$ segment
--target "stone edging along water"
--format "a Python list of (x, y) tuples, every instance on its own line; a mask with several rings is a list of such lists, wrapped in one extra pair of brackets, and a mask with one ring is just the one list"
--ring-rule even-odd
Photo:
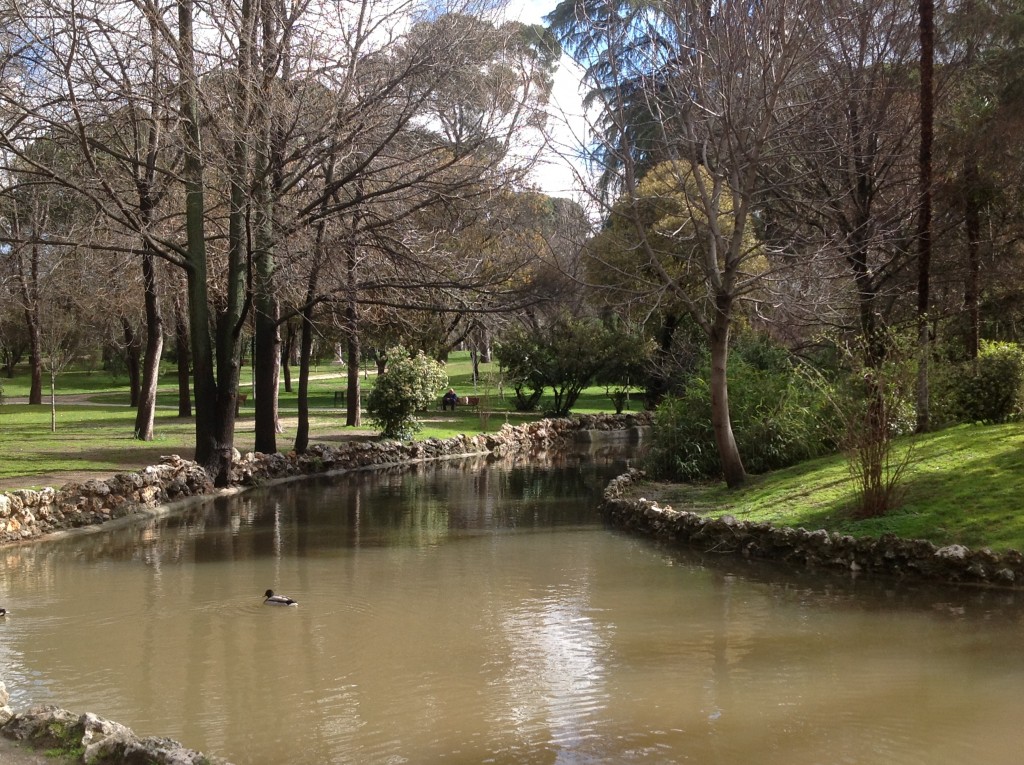
[[(504, 425), (497, 433), (427, 440), (406, 444), (390, 441), (355, 441), (336, 446), (313, 444), (305, 454), (237, 454), (232, 469), (232, 489), (251, 487), (291, 478), (490, 453), (496, 457), (557, 448), (571, 439), (586, 438), (593, 431), (616, 431), (648, 426), (652, 420), (649, 412), (620, 415), (587, 415), (571, 418), (547, 419), (516, 426)], [(0, 545), (31, 540), (63, 530), (94, 526), (122, 517), (173, 510), (188, 502), (218, 493), (206, 472), (196, 463), (172, 454), (158, 464), (133, 473), (120, 473), (107, 480), (94, 480), (39, 490), (19, 490), (0, 493)]]
[(907, 540), (888, 534), (878, 538), (856, 537), (828, 531), (774, 526), (770, 524), (740, 521), (729, 515), (712, 518), (663, 506), (643, 498), (632, 499), (624, 496), (628, 488), (643, 477), (642, 471), (632, 469), (609, 483), (604, 492), (601, 509), (608, 522), (616, 527), (667, 542), (710, 552), (733, 554), (805, 567), (927, 581), (1009, 588), (1024, 588), (1024, 555), (1014, 549), (998, 554), (986, 548), (973, 550), (958, 544), (940, 547), (924, 540)]
[[(504, 425), (497, 434), (431, 439), (409, 444), (386, 441), (350, 442), (337, 447), (314, 445), (304, 454), (236, 454), (232, 474), (232, 487), (238, 489), (301, 477), (484, 454), (500, 457), (556, 449), (573, 440), (591, 441), (595, 431), (621, 431), (650, 426), (651, 414), (644, 413), (620, 415), (588, 415), (567, 419), (547, 419), (519, 426)], [(32, 540), (71, 529), (97, 527), (116, 519), (175, 510), (191, 502), (218, 494), (205, 471), (196, 463), (174, 456), (138, 472), (118, 474), (107, 480), (92, 480), (38, 491), (22, 490), (0, 493), (0, 546)], [(9, 695), (0, 679), (0, 734), (35, 748), (66, 752), (87, 763), (143, 762), (164, 765), (195, 765), (226, 762), (186, 748), (172, 739), (136, 736), (129, 728), (88, 713), (80, 715), (49, 705), (37, 706), (15, 714), (7, 704)]]

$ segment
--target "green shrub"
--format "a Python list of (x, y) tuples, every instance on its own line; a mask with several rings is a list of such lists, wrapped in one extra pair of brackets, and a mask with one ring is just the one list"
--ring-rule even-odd
[[(783, 356), (764, 354), (765, 348), (758, 346), (752, 362), (735, 352), (730, 362), (729, 375), (730, 414), (735, 438), (747, 472), (757, 474), (780, 468), (836, 450), (838, 428), (827, 392), (819, 382), (811, 382)], [(711, 420), (709, 361), (705, 359), (696, 372), (689, 378), (682, 395), (665, 399), (656, 410), (652, 447), (647, 462), (648, 471), (660, 478), (685, 481), (714, 477), (721, 473)]]
[(566, 417), (585, 388), (598, 381), (625, 391), (629, 385), (630, 375), (637, 376), (650, 352), (649, 344), (625, 326), (604, 323), (598, 320), (562, 316), (542, 327), (514, 327), (507, 329), (494, 349), (507, 379), (515, 391), (517, 411), (529, 411), (535, 407), (544, 389), (551, 388), (554, 406), (544, 414), (556, 417)]
[(958, 373), (949, 380), (955, 414), (959, 420), (966, 422), (1001, 423), (1019, 418), (1024, 410), (1024, 352), (1018, 344), (986, 341), (982, 345), (976, 363), (964, 363)]
[(429, 358), (421, 351), (412, 357), (403, 346), (395, 346), (386, 352), (386, 367), (367, 398), (367, 412), (372, 422), (385, 438), (408, 439), (421, 429), (415, 413), (428, 409), (448, 383), (448, 377), (441, 364)]

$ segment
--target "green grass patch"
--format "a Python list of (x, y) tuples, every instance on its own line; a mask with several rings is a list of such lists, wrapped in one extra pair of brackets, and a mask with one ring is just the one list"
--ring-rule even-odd
[[(37, 488), (41, 484), (31, 478), (67, 472), (112, 472), (136, 470), (159, 461), (163, 455), (178, 454), (189, 459), (194, 453), (194, 418), (177, 418), (177, 381), (174, 366), (165, 364), (159, 382), (154, 441), (144, 443), (133, 438), (135, 411), (128, 405), (129, 393), (126, 376), (115, 377), (102, 370), (70, 370), (60, 375), (57, 382), (57, 430), (51, 433), (48, 379), (44, 388), (43, 405), (11, 404), (13, 399), (27, 397), (30, 385), (26, 369), (18, 368), (15, 378), (3, 380), (5, 402), (0, 408), (0, 480), (26, 479), (18, 488)], [(521, 413), (514, 410), (511, 391), (500, 384), (497, 363), (480, 364), (480, 378), (474, 388), (469, 352), (453, 352), (446, 367), (452, 384), (460, 395), (480, 396), (481, 404), (477, 410), (459, 406), (455, 412), (441, 412), (439, 392), (435, 407), (421, 415), (422, 430), (417, 438), (448, 438), (456, 435), (497, 432), (506, 423), (516, 425), (541, 418), (542, 408), (551, 402), (545, 398), (537, 412)], [(362, 428), (345, 427), (344, 399), (336, 396), (347, 388), (347, 371), (343, 364), (323, 363), (312, 368), (309, 389), (310, 442), (335, 444), (356, 438), (367, 439), (377, 437), (364, 413)], [(250, 397), (240, 408), (234, 445), (243, 453), (254, 448), (254, 406), (251, 391), (251, 369), (243, 366), (240, 391)], [(292, 448), (297, 420), (298, 371), (293, 369), (293, 389), (290, 393), (281, 386), (279, 409), (284, 432), (278, 435), (277, 448), (285, 453)], [(602, 387), (585, 391), (575, 412), (590, 413), (614, 411)], [(365, 364), (359, 375), (364, 402), (376, 379), (375, 366)]]
[(631, 489), (631, 496), (643, 496), (674, 507), (717, 517), (728, 513), (741, 520), (812, 529), (822, 528), (858, 536), (876, 537), (889, 532), (901, 537), (927, 539), (941, 545), (957, 543), (975, 548), (987, 546), (997, 550), (1024, 549), (1024, 425), (1016, 423), (996, 426), (964, 425), (937, 433), (900, 439), (898, 449), (911, 449), (910, 460), (902, 483), (903, 497), (899, 508), (880, 518), (857, 520), (851, 515), (855, 494), (846, 459), (841, 456), (824, 458), (750, 479), (745, 487), (731, 491), (722, 484), (666, 484), (645, 481)]

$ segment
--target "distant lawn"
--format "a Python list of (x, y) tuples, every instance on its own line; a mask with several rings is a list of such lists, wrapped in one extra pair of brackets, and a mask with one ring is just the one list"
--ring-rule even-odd
[(941, 545), (957, 543), (973, 547), (1024, 550), (1024, 425), (1017, 423), (997, 426), (961, 426), (933, 434), (901, 440), (900, 449), (913, 448), (903, 487), (906, 491), (900, 508), (886, 516), (868, 520), (854, 520), (849, 513), (855, 499), (846, 461), (839, 456), (820, 459), (751, 479), (741, 490), (730, 491), (722, 484), (706, 485), (643, 483), (631, 490), (632, 496), (643, 496), (680, 509), (716, 516), (731, 514), (739, 520), (766, 521), (779, 525), (838, 531), (856, 536), (876, 536), (889, 532), (905, 538), (922, 538)]
[[(897, 511), (878, 519), (856, 521), (849, 515), (854, 496), (846, 461), (837, 455), (751, 479), (740, 491), (730, 491), (720, 484), (700, 485), (642, 483), (634, 492), (678, 508), (714, 515), (731, 514), (739, 519), (834, 530), (859, 536), (876, 536), (890, 532), (902, 537), (931, 539), (934, 543), (1024, 549), (1024, 425), (966, 426), (900, 441), (900, 448), (914, 448), (904, 483), (904, 501)], [(139, 469), (172, 452), (190, 458), (194, 449), (194, 420), (177, 418), (176, 378), (171, 367), (161, 377), (155, 440), (147, 443), (132, 439), (134, 412), (127, 404), (127, 381), (104, 372), (79, 370), (63, 373), (58, 380), (57, 433), (51, 433), (48, 395), (41, 406), (7, 403), (0, 406), (0, 479), (25, 478), (23, 487), (33, 487), (32, 477), (69, 471), (119, 471)], [(505, 423), (518, 424), (539, 418), (552, 399), (542, 399), (538, 413), (515, 412), (509, 389), (502, 394), (496, 364), (481, 365), (481, 378), (474, 387), (469, 353), (454, 353), (446, 368), (458, 394), (480, 396), (480, 410), (440, 411), (440, 405), (422, 414), (420, 439), (498, 431)], [(311, 373), (311, 442), (331, 443), (376, 437), (364, 412), (362, 429), (346, 428), (344, 406), (335, 404), (335, 392), (345, 390), (346, 370), (340, 364), (321, 364)], [(280, 409), (284, 432), (278, 436), (278, 449), (290, 451), (296, 425), (296, 395), (281, 388)], [(586, 390), (574, 410), (576, 414), (614, 411), (602, 386)], [(236, 433), (236, 447), (244, 453), (253, 447), (253, 405), (251, 400), (241, 410)], [(24, 374), (2, 381), (6, 399), (28, 395), (28, 379)], [(364, 397), (373, 388), (375, 368), (366, 367), (361, 380)], [(61, 403), (61, 395), (86, 396), (90, 406)], [(242, 388), (251, 379), (246, 367)]]
[[(15, 378), (0, 380), (7, 403), (0, 405), (0, 479), (26, 478), (24, 487), (34, 487), (31, 477), (70, 471), (122, 471), (139, 469), (170, 453), (190, 457), (194, 454), (194, 418), (177, 418), (177, 381), (174, 366), (165, 364), (160, 378), (154, 442), (141, 442), (132, 438), (135, 411), (128, 406), (129, 393), (127, 379), (101, 370), (69, 370), (57, 378), (57, 432), (50, 432), (49, 379), (44, 380), (44, 403), (40, 406), (9, 403), (12, 399), (29, 395), (28, 371), (18, 368)], [(452, 353), (446, 368), (453, 386), (459, 394), (481, 397), (479, 411), (461, 407), (454, 412), (441, 412), (439, 393), (435, 408), (421, 414), (423, 429), (417, 438), (446, 438), (458, 435), (498, 431), (506, 422), (515, 425), (540, 418), (543, 408), (551, 405), (551, 398), (542, 399), (538, 412), (522, 413), (514, 411), (511, 390), (501, 391), (496, 363), (480, 365), (480, 380), (473, 386), (471, 361), (467, 352)], [(347, 369), (340, 363), (321, 363), (310, 370), (310, 441), (331, 444), (355, 438), (368, 439), (377, 437), (364, 410), (362, 428), (346, 428), (343, 400), (334, 398), (347, 387)], [(286, 392), (282, 381), (279, 404), (283, 433), (278, 436), (278, 449), (287, 453), (292, 447), (297, 419), (298, 369), (292, 369), (293, 392)], [(241, 407), (236, 427), (236, 447), (243, 453), (254, 447), (252, 398)], [(573, 413), (590, 413), (614, 411), (602, 386), (585, 391)], [(363, 402), (376, 381), (376, 366), (368, 363), (360, 370)], [(251, 369), (243, 366), (241, 392), (251, 392)], [(89, 404), (68, 403), (68, 395)]]

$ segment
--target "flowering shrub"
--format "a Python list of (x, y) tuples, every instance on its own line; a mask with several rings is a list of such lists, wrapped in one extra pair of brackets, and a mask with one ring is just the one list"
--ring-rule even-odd
[(448, 384), (448, 377), (440, 363), (429, 358), (420, 350), (414, 357), (400, 344), (386, 351), (386, 369), (379, 377), (367, 400), (367, 412), (372, 422), (385, 438), (410, 439), (421, 427), (414, 414), (429, 408), (432, 402)]

